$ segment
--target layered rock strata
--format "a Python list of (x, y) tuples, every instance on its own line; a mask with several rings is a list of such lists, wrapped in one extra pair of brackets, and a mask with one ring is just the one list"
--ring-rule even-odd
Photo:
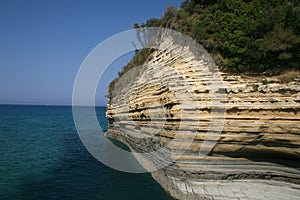
[[(129, 146), (132, 151), (141, 152), (153, 152), (164, 147), (163, 153), (159, 152), (150, 156), (149, 163), (159, 166), (167, 160), (172, 164), (151, 173), (155, 180), (176, 199), (300, 199), (300, 169), (300, 81), (299, 77), (287, 83), (281, 83), (277, 77), (266, 78), (251, 76), (243, 76), (207, 71), (207, 61), (192, 55), (186, 56), (178, 56), (167, 48), (154, 51), (144, 67), (137, 72), (133, 73), (135, 77), (127, 78), (116, 91), (107, 107), (107, 117), (109, 121), (109, 128), (106, 134), (109, 138), (118, 140)], [(211, 85), (217, 82), (219, 87), (212, 89)], [(191, 142), (187, 145), (187, 138), (192, 138)], [(177, 137), (178, 132), (182, 135), (187, 137)], [(203, 147), (207, 142), (208, 150)]]

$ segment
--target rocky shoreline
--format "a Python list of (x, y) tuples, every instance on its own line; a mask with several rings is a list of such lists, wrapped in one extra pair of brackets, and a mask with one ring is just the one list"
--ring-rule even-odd
[[(165, 152), (149, 153), (148, 162), (158, 166), (166, 160), (171, 160), (168, 166), (151, 173), (154, 179), (168, 192), (176, 199), (300, 199), (300, 175), (299, 171), (300, 145), (300, 78), (296, 77), (283, 83), (279, 77), (266, 78), (245, 76), (205, 71), (206, 61), (192, 56), (186, 57), (178, 56), (167, 50), (169, 48), (154, 51), (135, 81), (128, 87), (121, 88), (107, 106), (107, 117), (109, 121), (109, 127), (107, 137), (118, 140), (129, 146), (134, 152), (152, 152), (165, 147)], [(214, 91), (213, 97), (209, 87), (216, 79), (215, 73), (221, 78), (222, 86)], [(222, 124), (222, 129), (218, 135), (211, 137), (207, 137), (207, 131), (213, 131), (218, 124)], [(219, 98), (222, 105), (212, 106), (213, 98)], [(199, 156), (199, 152), (205, 152), (204, 143), (208, 145), (208, 152), (203, 156)], [(187, 137), (176, 138), (178, 130)], [(187, 138), (194, 136), (193, 139), (186, 149)], [(211, 116), (215, 108), (215, 117)], [(143, 160), (142, 165), (147, 168), (146, 164)], [(223, 114), (221, 106), (225, 106)], [(212, 125), (212, 119), (217, 123)], [(182, 102), (188, 102), (185, 106)]]

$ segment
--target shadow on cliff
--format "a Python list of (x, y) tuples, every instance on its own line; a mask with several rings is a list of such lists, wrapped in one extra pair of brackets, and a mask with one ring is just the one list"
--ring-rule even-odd
[(233, 152), (219, 153), (221, 154), (229, 157), (238, 158), (246, 158), (252, 161), (259, 162), (268, 162), (277, 164), (288, 167), (296, 168), (300, 169), (299, 156), (294, 156), (286, 153), (273, 151), (271, 150), (267, 151), (264, 151), (248, 150), (243, 149), (238, 151)]

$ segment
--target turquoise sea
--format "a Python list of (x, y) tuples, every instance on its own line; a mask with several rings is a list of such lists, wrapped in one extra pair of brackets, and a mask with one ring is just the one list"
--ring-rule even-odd
[[(77, 199), (114, 200), (163, 199), (172, 199), (163, 190), (152, 178), (149, 174), (131, 174), (117, 171), (102, 164), (89, 154), (80, 141), (75, 128), (72, 116), (72, 108), (69, 106), (36, 106), (0, 105), (0, 200), (33, 199), (37, 199), (41, 200), (46, 199), (56, 200), (67, 199), (73, 200)], [(107, 121), (105, 117), (105, 107), (96, 107), (97, 115), (100, 124), (105, 131), (107, 128)]]

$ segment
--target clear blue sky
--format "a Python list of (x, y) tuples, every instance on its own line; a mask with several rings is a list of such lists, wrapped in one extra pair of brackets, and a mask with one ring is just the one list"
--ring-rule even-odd
[[(0, 0), (0, 104), (34, 104), (67, 105), (71, 104), (73, 85), (77, 71), (84, 59), (92, 49), (102, 41), (113, 35), (131, 28), (135, 22), (140, 23), (145, 22), (147, 18), (161, 17), (168, 6), (172, 5), (179, 7), (182, 0), (153, 0), (149, 1), (139, 0), (121, 0), (117, 1), (111, 0)], [(121, 67), (128, 62), (128, 58), (123, 57), (111, 69), (109, 73), (103, 81), (107, 83), (114, 78)], [(107, 87), (98, 89), (96, 100), (98, 105), (105, 105), (106, 99), (103, 97)]]

